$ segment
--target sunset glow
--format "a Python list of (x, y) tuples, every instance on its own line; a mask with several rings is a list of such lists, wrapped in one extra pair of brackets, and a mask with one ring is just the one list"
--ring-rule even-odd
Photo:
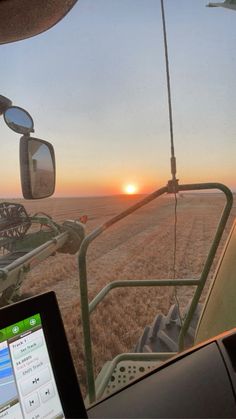
[[(1, 74), (4, 84), (2, 94), (29, 111), (35, 121), (36, 136), (52, 143), (56, 153), (56, 184), (55, 197), (86, 197), (124, 195), (132, 200), (136, 194), (145, 195), (165, 186), (171, 177), (168, 111), (166, 99), (165, 60), (161, 31), (162, 23), (160, 4), (154, 0), (147, 2), (140, 0), (119, 1), (103, 0), (79, 1), (58, 26), (36, 37), (23, 41), (0, 46)], [(177, 165), (177, 176), (180, 183), (221, 182), (236, 192), (235, 162), (236, 148), (235, 134), (236, 128), (235, 116), (236, 98), (235, 77), (236, 61), (232, 61), (236, 33), (235, 12), (217, 8), (205, 8), (206, 0), (193, 1), (181, 0), (180, 2), (166, 1), (166, 18), (168, 22), (168, 38), (171, 48), (169, 52), (173, 106), (174, 129)], [(19, 138), (5, 123), (0, 116), (1, 155), (0, 178), (0, 198), (8, 199), (22, 196), (19, 161)], [(19, 83), (19, 76), (24, 70), (24, 82)], [(186, 37), (186, 26), (191, 29)], [(25, 56), (30, 57), (25, 66)]]
[(127, 194), (133, 194), (137, 193), (137, 186), (133, 184), (129, 184), (124, 187), (124, 192)]

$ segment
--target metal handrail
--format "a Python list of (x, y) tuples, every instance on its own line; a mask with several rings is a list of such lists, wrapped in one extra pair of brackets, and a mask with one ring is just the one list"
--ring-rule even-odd
[(145, 205), (162, 195), (169, 192), (174, 192), (170, 188), (170, 181), (167, 186), (159, 189), (138, 202), (116, 216), (107, 221), (85, 237), (81, 245), (78, 255), (78, 259), (80, 286), (82, 323), (84, 338), (84, 342), (86, 369), (88, 392), (90, 403), (94, 402), (96, 398), (95, 382), (94, 375), (91, 337), (90, 328), (90, 314), (110, 290), (119, 286), (163, 286), (168, 284), (169, 286), (184, 285), (197, 285), (197, 287), (188, 313), (183, 323), (179, 339), (179, 346), (182, 350), (184, 343), (184, 338), (189, 326), (191, 319), (199, 300), (201, 293), (206, 281), (216, 253), (221, 238), (231, 210), (233, 202), (233, 195), (229, 188), (220, 183), (212, 183), (192, 184), (178, 185), (176, 192), (185, 191), (193, 191), (218, 189), (224, 193), (226, 198), (226, 203), (211, 247), (202, 272), (201, 276), (199, 280), (172, 280), (132, 281), (115, 281), (109, 284), (97, 295), (89, 305), (88, 298), (87, 270), (86, 263), (86, 258), (88, 246), (107, 229)]
[(142, 287), (165, 286), (197, 286), (199, 283), (199, 279), (158, 279), (156, 280), (128, 280), (114, 281), (106, 285), (96, 296), (89, 304), (89, 313), (91, 314), (97, 306), (111, 290), (116, 288), (131, 287)]

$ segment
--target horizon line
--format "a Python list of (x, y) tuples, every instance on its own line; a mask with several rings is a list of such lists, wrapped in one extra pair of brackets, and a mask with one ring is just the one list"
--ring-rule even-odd
[[(98, 198), (119, 197), (119, 196), (126, 197), (130, 197), (146, 196), (151, 194), (156, 191), (151, 191), (153, 192), (145, 193), (128, 194), (126, 193), (112, 194), (90, 195), (69, 195), (55, 196), (53, 195), (49, 197), (37, 199), (26, 199), (22, 196), (18, 196), (2, 197), (0, 195), (0, 201), (5, 200), (9, 200), (13, 199), (28, 201), (42, 201), (45, 199), (80, 199)], [(201, 190), (198, 191), (194, 190), (192, 191), (179, 191), (180, 194), (222, 194), (222, 192), (217, 190), (215, 191), (205, 190), (207, 191)], [(174, 194), (170, 194), (166, 193), (161, 196), (173, 195)], [(236, 194), (236, 190), (232, 190), (232, 194)]]

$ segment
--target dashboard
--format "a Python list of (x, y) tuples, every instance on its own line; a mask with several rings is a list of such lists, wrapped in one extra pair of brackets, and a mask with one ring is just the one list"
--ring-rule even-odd
[(229, 333), (202, 344), (172, 359), (154, 371), (106, 399), (96, 404), (87, 411), (89, 418), (236, 418), (236, 331), (234, 330)]

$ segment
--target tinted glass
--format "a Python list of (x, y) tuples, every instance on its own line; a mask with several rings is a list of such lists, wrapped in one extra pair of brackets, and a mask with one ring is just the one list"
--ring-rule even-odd
[(31, 139), (33, 140), (29, 140), (29, 146), (28, 150), (29, 160), (29, 167), (31, 188), (32, 194), (34, 198), (39, 198), (44, 195), (47, 196), (53, 193), (54, 185), (54, 168), (51, 153), (47, 145), (36, 140)]
[(9, 127), (10, 128), (14, 131), (21, 134), (26, 134), (32, 132), (33, 132), (33, 121), (30, 115), (24, 109), (17, 107), (14, 107), (14, 106), (7, 109), (4, 114), (5, 121)]

